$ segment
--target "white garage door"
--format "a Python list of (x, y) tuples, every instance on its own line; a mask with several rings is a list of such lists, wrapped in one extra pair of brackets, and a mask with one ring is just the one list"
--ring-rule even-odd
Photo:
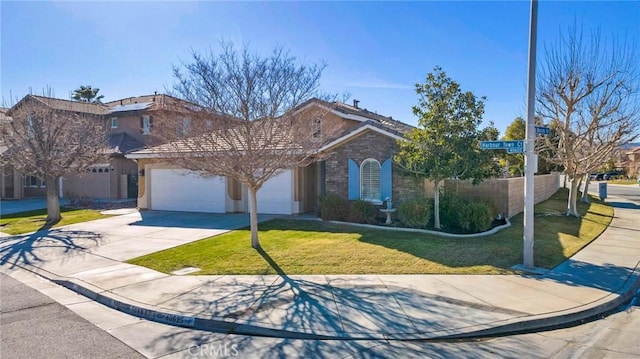
[(257, 199), (258, 213), (279, 214), (292, 214), (293, 198), (293, 193), (292, 189), (293, 179), (291, 170), (288, 170), (268, 180), (257, 193)]
[(224, 177), (201, 177), (196, 173), (188, 170), (166, 169), (152, 169), (151, 174), (150, 193), (151, 209), (158, 210), (185, 211), (196, 212), (225, 213), (226, 185)]

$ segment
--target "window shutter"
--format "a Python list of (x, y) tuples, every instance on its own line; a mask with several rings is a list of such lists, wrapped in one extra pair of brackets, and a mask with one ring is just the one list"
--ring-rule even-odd
[(153, 119), (151, 115), (149, 115), (149, 131), (151, 131), (153, 123)]
[(142, 132), (144, 125), (144, 123), (143, 116), (141, 116), (140, 119), (140, 128)]
[(381, 168), (381, 200), (385, 200), (387, 197), (392, 198), (392, 157), (382, 163)]
[(348, 159), (348, 200), (358, 200), (360, 197), (360, 180), (359, 167), (353, 159)]

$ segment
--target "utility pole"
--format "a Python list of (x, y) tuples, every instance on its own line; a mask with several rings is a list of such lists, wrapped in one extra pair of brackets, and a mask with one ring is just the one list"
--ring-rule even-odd
[(534, 269), (534, 174), (537, 166), (534, 149), (535, 141), (535, 78), (536, 56), (537, 20), (538, 0), (531, 0), (530, 11), (529, 46), (527, 89), (527, 118), (525, 142), (525, 175), (524, 200), (523, 261), (524, 268)]

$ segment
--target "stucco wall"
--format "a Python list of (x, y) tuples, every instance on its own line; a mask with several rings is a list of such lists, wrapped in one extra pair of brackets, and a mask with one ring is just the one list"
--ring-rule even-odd
[(110, 185), (112, 173), (110, 172), (88, 172), (84, 174), (64, 177), (63, 182), (63, 196), (68, 197), (81, 196), (81, 197), (105, 199), (117, 198), (118, 192), (111, 189)]

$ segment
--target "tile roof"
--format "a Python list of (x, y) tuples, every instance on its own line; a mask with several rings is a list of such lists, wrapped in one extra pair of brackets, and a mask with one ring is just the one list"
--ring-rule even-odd
[(125, 133), (118, 133), (110, 136), (109, 141), (109, 148), (111, 153), (126, 154), (136, 150), (144, 148), (145, 144), (140, 141)]
[(171, 107), (174, 109), (181, 106), (190, 108), (197, 105), (170, 95), (156, 93), (156, 94), (137, 96), (120, 99), (114, 101), (106, 102), (105, 105), (110, 108), (110, 112), (137, 111), (147, 109), (155, 109)]
[(104, 104), (100, 104), (83, 102), (53, 98), (41, 96), (31, 95), (27, 95), (21, 102), (29, 98), (33, 99), (53, 109), (67, 111), (86, 113), (98, 115), (102, 115), (107, 113), (107, 108)]
[(405, 123), (394, 119), (390, 116), (384, 116), (368, 110), (364, 108), (355, 107), (341, 102), (333, 102), (332, 105), (335, 110), (343, 113), (365, 117), (385, 128), (403, 134), (408, 132), (415, 127)]
[[(347, 115), (358, 116), (359, 123), (355, 127), (351, 127), (343, 132), (324, 140), (324, 145), (331, 143), (343, 137), (347, 137), (362, 130), (363, 127), (371, 126), (396, 136), (401, 137), (415, 127), (396, 120), (364, 109), (350, 106), (340, 102), (329, 102), (317, 99), (312, 99), (297, 107), (297, 111), (311, 104), (315, 103), (330, 109)], [(157, 156), (163, 153), (174, 153), (176, 150), (180, 152), (185, 151), (189, 152), (189, 139), (174, 141), (174, 142), (140, 150), (135, 152), (133, 157), (142, 156)], [(243, 147), (242, 143), (236, 142), (232, 146), (224, 141), (216, 138), (214, 134), (206, 134), (202, 136), (209, 136), (207, 140), (212, 146), (216, 146), (218, 150), (228, 150), (232, 147), (238, 149)], [(286, 142), (275, 141), (273, 149), (278, 149), (281, 147), (277, 143), (281, 144)], [(240, 136), (234, 136), (239, 142)]]
[(370, 111), (365, 108), (355, 107), (338, 101), (330, 102), (314, 98), (303, 103), (297, 109), (299, 110), (308, 106), (314, 103), (339, 113), (339, 115), (343, 115), (348, 118), (354, 116), (359, 117), (362, 122), (371, 121), (381, 128), (396, 133), (405, 134), (415, 127), (400, 121), (396, 120), (389, 116), (381, 115), (375, 112)]

